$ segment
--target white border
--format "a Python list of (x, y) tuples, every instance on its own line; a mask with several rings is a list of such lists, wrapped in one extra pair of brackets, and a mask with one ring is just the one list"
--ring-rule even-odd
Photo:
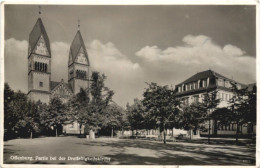
[[(257, 93), (259, 96), (259, 85), (258, 79), (260, 79), (259, 70), (258, 64), (260, 66), (259, 54), (260, 42), (259, 40), (260, 36), (258, 31), (260, 30), (259, 21), (259, 14), (260, 5), (259, 7), (260, 0), (207, 0), (209, 1), (201, 0), (146, 0), (108, 0), (102, 0), (98, 1), (94, 0), (90, 0), (86, 1), (82, 0), (48, 0), (44, 1), (34, 0), (28, 1), (12, 0), (4, 1), (0, 0), (1, 2), (1, 18), (0, 22), (1, 24), (0, 31), (1, 29), (0, 40), (1, 38), (0, 44), (1, 46), (0, 51), (1, 55), (0, 60), (0, 103), (0, 121), (0, 133), (1, 137), (5, 136), (4, 135), (3, 112), (4, 109), (3, 104), (4, 76), (4, 20), (5, 22), (4, 13), (4, 4), (31, 4), (62, 5), (255, 5), (256, 7), (256, 53), (257, 85)], [(17, 168), (32, 167), (40, 168), (49, 167), (53, 167), (57, 168), (62, 167), (62, 168), (66, 167), (70, 168), (79, 167), (88, 167), (92, 168), (97, 167), (101, 168), (106, 167), (135, 167), (137, 168), (150, 167), (148, 168), (161, 167), (173, 168), (178, 167), (191, 167), (196, 168), (201, 167), (214, 168), (218, 167), (229, 168), (246, 167), (244, 166), (176, 166), (168, 166), (160, 165), (156, 166), (144, 165), (132, 165), (134, 166), (126, 165), (71, 165), (59, 165), (51, 164), (47, 165), (41, 164), (3, 164), (3, 139), (4, 138), (0, 138), (0, 167), (6, 168), (7, 167)], [(258, 136), (257, 137), (256, 152), (256, 166), (246, 166), (249, 167), (260, 167), (260, 163), (259, 156), (260, 153), (259, 148), (259, 144), (260, 140)], [(257, 116), (257, 135), (259, 135), (260, 133), (260, 112)], [(260, 101), (257, 97), (257, 112), (260, 107)]]

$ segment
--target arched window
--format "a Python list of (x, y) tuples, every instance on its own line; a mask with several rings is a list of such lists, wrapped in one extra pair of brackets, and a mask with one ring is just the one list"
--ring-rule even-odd
[(84, 79), (86, 79), (86, 71), (84, 71)]
[(35, 62), (35, 66), (34, 69), (37, 70), (38, 66), (37, 62)]
[(45, 64), (45, 72), (47, 72), (47, 64)]

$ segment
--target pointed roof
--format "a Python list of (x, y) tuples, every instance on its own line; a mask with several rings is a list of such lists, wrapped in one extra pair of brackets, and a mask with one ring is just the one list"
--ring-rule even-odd
[(207, 71), (203, 71), (196, 74), (187, 79), (181, 83), (177, 85), (185, 84), (197, 81), (203, 79), (210, 77), (210, 78), (212, 77), (216, 77), (232, 81), (235, 81), (233, 80), (228, 78), (218, 73), (211, 70), (205, 70)]
[(70, 47), (70, 53), (72, 57), (72, 62), (76, 61), (74, 60), (76, 59), (81, 47), (82, 47), (84, 52), (87, 59), (88, 65), (89, 63), (89, 61), (88, 56), (84, 42), (80, 32), (80, 30), (78, 30), (76, 34)]
[(34, 29), (30, 32), (29, 39), (29, 44), (31, 48), (31, 50), (32, 52), (35, 47), (37, 43), (41, 36), (42, 35), (46, 43), (46, 47), (47, 47), (49, 53), (51, 54), (50, 47), (49, 39), (45, 29), (42, 21), (40, 17), (39, 17), (36, 23), (33, 28)]
[(67, 88), (68, 91), (73, 94), (72, 88), (71, 88), (70, 84), (64, 82), (63, 78), (60, 82), (52, 81), (50, 83), (50, 89), (51, 91), (55, 90), (58, 86), (62, 85), (66, 88)]

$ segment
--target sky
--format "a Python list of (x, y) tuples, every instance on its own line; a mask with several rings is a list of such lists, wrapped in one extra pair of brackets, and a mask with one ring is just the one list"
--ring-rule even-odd
[(4, 59), (5, 81), (15, 90), (20, 90), (27, 93), (28, 89), (28, 52), (28, 44), (29, 34), (37, 20), (39, 16), (41, 17), (50, 41), (52, 56), (52, 81), (59, 81), (63, 79), (67, 82), (68, 71), (67, 67), (70, 45), (78, 29), (78, 20), (80, 20), (80, 30), (87, 49), (92, 71), (99, 71), (107, 76), (105, 84), (115, 92), (113, 100), (125, 108), (126, 102), (132, 103), (134, 98), (141, 98), (144, 90), (147, 86), (146, 82), (155, 82), (161, 85), (168, 85), (173, 87), (198, 72), (210, 69), (236, 81), (246, 84), (256, 83), (256, 11), (255, 6), (237, 5), (204, 5), (200, 6), (192, 5), (187, 6), (181, 5), (148, 5), (144, 6), (130, 5), (123, 6), (67, 5), (41, 5), (41, 16), (37, 5), (5, 5), (5, 42)]

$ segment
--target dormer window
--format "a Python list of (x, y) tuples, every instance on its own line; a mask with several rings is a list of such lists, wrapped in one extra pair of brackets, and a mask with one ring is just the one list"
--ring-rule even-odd
[(229, 88), (230, 86), (229, 85), (229, 81), (225, 81), (225, 87)]
[(181, 86), (178, 87), (178, 92), (181, 92)]
[(224, 86), (224, 81), (222, 79), (218, 79), (217, 82), (218, 82), (218, 86)]
[(194, 83), (194, 89), (197, 89), (198, 87), (197, 88), (198, 84), (196, 83)]
[(206, 87), (207, 83), (206, 82), (208, 81), (204, 80), (203, 81), (203, 87)]

